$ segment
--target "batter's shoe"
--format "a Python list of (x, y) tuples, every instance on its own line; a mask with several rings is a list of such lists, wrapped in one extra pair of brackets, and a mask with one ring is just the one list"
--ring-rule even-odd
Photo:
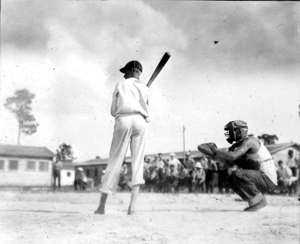
[(105, 210), (103, 209), (98, 208), (95, 212), (94, 210), (94, 214), (98, 214), (103, 215), (105, 214)]
[(264, 196), (263, 199), (258, 203), (252, 206), (245, 208), (244, 211), (249, 212), (256, 212), (267, 206), (267, 202)]

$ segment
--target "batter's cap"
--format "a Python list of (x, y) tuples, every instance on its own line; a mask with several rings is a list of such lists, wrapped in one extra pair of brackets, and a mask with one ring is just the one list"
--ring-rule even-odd
[(139, 61), (133, 60), (135, 61), (131, 61), (127, 63), (124, 67), (120, 69), (120, 72), (125, 73), (126, 73), (127, 70), (132, 70), (130, 69), (136, 68), (140, 70), (142, 73), (143, 69), (141, 63)]

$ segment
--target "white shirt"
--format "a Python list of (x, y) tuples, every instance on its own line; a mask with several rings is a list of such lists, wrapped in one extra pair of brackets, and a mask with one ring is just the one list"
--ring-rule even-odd
[(296, 166), (296, 161), (294, 156), (291, 158), (289, 155), (287, 161), (286, 166), (291, 167), (296, 167), (297, 165)]
[(180, 161), (176, 158), (175, 157), (172, 159), (170, 158), (169, 162), (169, 166), (172, 165), (176, 166), (175, 167), (176, 170), (178, 167), (178, 165), (181, 165)]
[(146, 120), (148, 122), (150, 121), (149, 116), (149, 107), (148, 103), (149, 97), (149, 88), (144, 83), (139, 80), (135, 78), (131, 77), (132, 78), (125, 79), (117, 83), (113, 95), (113, 99), (111, 107), (111, 115), (114, 117), (125, 116), (135, 114), (141, 114)]

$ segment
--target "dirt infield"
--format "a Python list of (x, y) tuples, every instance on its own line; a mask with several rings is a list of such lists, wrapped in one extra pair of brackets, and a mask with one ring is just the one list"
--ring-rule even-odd
[(300, 212), (298, 197), (267, 195), (269, 206), (259, 212), (247, 213), (242, 211), (246, 205), (237, 195), (199, 194), (181, 194), (177, 195), (149, 193), (141, 193), (139, 200), (139, 213), (130, 217), (126, 214), (129, 197), (129, 193), (119, 193), (108, 198), (106, 216), (92, 214), (98, 204), (100, 193), (58, 192), (31, 193), (26, 191), (22, 193), (2, 191), (0, 195), (0, 244), (37, 243), (41, 244), (56, 243), (66, 243), (71, 244), (76, 243), (115, 243), (119, 244), (126, 243), (155, 243), (159, 244), (168, 243), (188, 244), (193, 243), (220, 243), (241, 244), (254, 243), (273, 244), (278, 243), (298, 244), (300, 227), (299, 210)]

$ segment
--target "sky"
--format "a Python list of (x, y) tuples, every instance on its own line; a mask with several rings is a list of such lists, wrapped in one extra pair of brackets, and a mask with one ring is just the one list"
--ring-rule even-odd
[[(151, 86), (151, 119), (147, 141), (146, 154), (174, 152), (186, 150), (197, 150), (197, 145), (206, 142), (214, 142), (220, 147), (228, 147), (224, 133), (224, 124), (237, 119), (248, 122), (249, 133), (259, 136), (264, 133), (278, 136), (278, 143), (295, 142), (300, 144), (300, 25), (300, 2), (276, 2), (152, 1), (104, 1), (88, 0), (84, 1), (30, 0), (4, 0), (1, 5), (1, 72), (0, 95), (0, 144), (17, 144), (18, 125), (16, 119), (3, 105), (7, 97), (13, 96), (14, 91), (25, 88), (35, 95), (32, 106), (33, 113), (39, 126), (35, 135), (21, 135), (21, 145), (34, 146), (44, 146), (55, 152), (63, 142), (72, 146), (76, 161), (84, 161), (97, 157), (108, 158), (115, 119), (110, 114), (112, 95), (116, 83), (124, 78), (118, 70), (131, 60), (141, 61), (144, 70), (140, 79), (146, 84), (165, 51), (172, 53), (169, 61)], [(183, 125), (186, 129), (183, 135)]]

